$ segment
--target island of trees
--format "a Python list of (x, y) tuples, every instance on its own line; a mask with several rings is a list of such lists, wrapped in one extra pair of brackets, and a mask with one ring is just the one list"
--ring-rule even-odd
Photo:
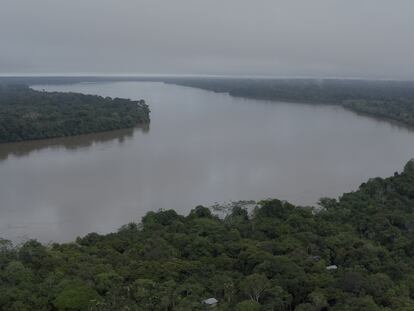
[(45, 92), (34, 90), (24, 85), (0, 84), (0, 143), (69, 136), (128, 128), (149, 123), (149, 109), (143, 100), (135, 101), (124, 99), (104, 97), (92, 95), (86, 95), (75, 93)]
[(250, 211), (236, 204), (226, 217), (218, 217), (209, 209), (201, 206), (194, 208), (188, 216), (182, 216), (171, 210), (149, 212), (140, 223), (127, 224), (114, 233), (103, 235), (92, 233), (71, 243), (43, 245), (35, 240), (30, 240), (19, 246), (13, 246), (11, 242), (4, 240), (0, 241), (0, 310), (14, 311), (35, 310), (204, 310), (212, 308), (202, 302), (218, 302), (213, 308), (220, 310), (253, 311), (258, 310), (305, 311), (414, 311), (414, 161), (410, 161), (401, 173), (395, 173), (393, 177), (371, 179), (354, 192), (345, 194), (339, 200), (323, 198), (318, 209), (297, 206), (278, 200), (266, 200)]

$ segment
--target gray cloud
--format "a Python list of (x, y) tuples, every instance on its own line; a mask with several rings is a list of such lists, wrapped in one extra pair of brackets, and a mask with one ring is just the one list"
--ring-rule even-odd
[(0, 73), (131, 73), (224, 74), (240, 74), (290, 76), (329, 76), (414, 79), (414, 21), (414, 2), (410, 0), (391, 1), (387, 0), (256, 0), (123, 0), (0, 0)]

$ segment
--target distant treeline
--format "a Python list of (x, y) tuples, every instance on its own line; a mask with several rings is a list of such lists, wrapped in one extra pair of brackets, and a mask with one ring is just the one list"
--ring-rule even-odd
[(71, 243), (43, 245), (33, 239), (17, 247), (5, 240), (0, 240), (0, 310), (14, 311), (37, 310), (205, 310), (210, 308), (202, 302), (209, 298), (218, 300), (216, 310), (257, 311), (279, 310), (284, 311), (414, 311), (414, 161), (409, 161), (403, 172), (386, 179), (376, 178), (362, 184), (357, 191), (343, 195), (339, 200), (321, 199), (321, 210), (305, 208), (277, 200), (265, 200), (251, 212), (236, 204), (224, 219), (217, 217), (207, 208), (198, 206), (186, 217), (179, 215), (173, 210), (149, 212), (140, 224), (132, 223), (124, 226), (118, 232), (105, 235), (92, 233)]
[(354, 111), (390, 119), (414, 126), (414, 82), (408, 81), (380, 81), (324, 79), (320, 80), (312, 79), (252, 79), (196, 78), (176, 78), (165, 81), (175, 84), (199, 88), (212, 91), (228, 93), (233, 96), (257, 99), (281, 101), (316, 103), (341, 105)]
[(176, 77), (158, 77), (130, 76), (126, 77), (118, 76), (82, 76), (76, 77), (54, 76), (39, 76), (23, 77), (0, 77), (0, 83), (49, 84), (61, 84), (86, 82), (135, 81), (147, 81), (162, 82), (198, 88), (218, 92), (226, 92), (233, 96), (257, 99), (281, 101), (317, 103), (341, 105), (356, 112), (391, 119), (414, 127), (414, 81), (391, 81), (348, 79), (306, 79), (244, 78), (188, 77), (184, 78)]
[(123, 99), (80, 94), (76, 93), (44, 92), (34, 90), (24, 85), (12, 85), (0, 84), (0, 143), (69, 136), (127, 128), (133, 127), (138, 124), (145, 124), (149, 122), (149, 108), (143, 101), (134, 101)]

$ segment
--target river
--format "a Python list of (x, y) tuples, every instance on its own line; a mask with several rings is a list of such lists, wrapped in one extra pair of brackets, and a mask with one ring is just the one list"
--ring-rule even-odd
[(191, 88), (152, 82), (101, 82), (66, 85), (40, 85), (33, 88), (54, 91), (70, 91), (107, 96), (146, 100), (151, 110), (151, 128), (141, 128), (67, 138), (0, 145), (0, 237), (20, 241), (30, 238), (36, 238), (43, 242), (56, 241), (70, 241), (89, 232), (108, 233), (131, 221), (139, 221), (147, 211), (162, 209), (174, 209), (186, 215), (196, 204), (208, 205), (235, 200), (257, 200), (273, 197), (304, 205), (314, 205), (321, 196), (337, 197), (343, 193), (355, 190), (363, 182), (372, 177), (392, 175), (414, 156), (414, 131), (385, 121), (359, 115), (336, 106), (274, 102), (235, 98), (228, 95)]

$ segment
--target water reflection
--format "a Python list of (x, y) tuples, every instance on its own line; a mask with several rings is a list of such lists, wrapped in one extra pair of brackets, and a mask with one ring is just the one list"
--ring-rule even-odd
[(144, 133), (148, 133), (150, 129), (150, 124), (145, 125), (141, 125), (134, 128), (124, 129), (114, 131), (88, 134), (70, 137), (56, 138), (12, 143), (0, 144), (0, 161), (6, 160), (10, 157), (14, 157), (18, 158), (30, 155), (33, 152), (39, 151), (43, 149), (63, 149), (69, 151), (91, 147), (92, 145), (117, 142), (119, 144), (121, 144), (128, 140), (133, 139), (135, 131), (139, 131)]

